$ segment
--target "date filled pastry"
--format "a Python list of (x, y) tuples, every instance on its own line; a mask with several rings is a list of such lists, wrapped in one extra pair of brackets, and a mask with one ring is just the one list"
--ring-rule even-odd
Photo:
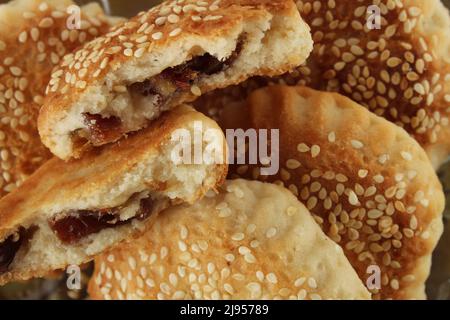
[[(13, 280), (24, 280), (34, 277), (45, 276), (49, 271), (63, 268), (70, 264), (79, 265), (90, 260), (97, 254), (124, 240), (130, 240), (150, 225), (159, 212), (171, 205), (194, 202), (223, 182), (227, 171), (226, 158), (226, 144), (222, 132), (215, 122), (195, 111), (190, 107), (183, 105), (155, 120), (151, 127), (130, 135), (117, 143), (97, 148), (86, 153), (82, 159), (65, 162), (56, 157), (45, 164), (16, 190), (0, 200), (0, 285)], [(180, 146), (198, 149), (198, 143), (205, 156), (210, 152), (217, 152), (223, 158), (200, 162), (178, 161), (174, 151)], [(182, 141), (176, 138), (180, 130), (192, 139)], [(200, 140), (192, 138), (201, 133), (200, 128), (206, 133)]]
[(450, 151), (450, 128), (449, 124), (450, 104), (450, 14), (440, 0), (371, 0), (349, 1), (325, 0), (300, 0), (296, 2), (302, 18), (310, 25), (314, 43), (314, 49), (307, 61), (293, 72), (276, 79), (254, 79), (240, 88), (227, 89), (225, 93), (219, 93), (211, 99), (224, 99), (225, 106), (233, 98), (270, 82), (293, 85), (305, 85), (318, 90), (337, 92), (346, 96), (364, 106), (374, 113), (402, 127), (423, 146), (436, 169), (448, 158)]
[(72, 18), (72, 14), (67, 11), (74, 3), (68, 0), (14, 0), (0, 6), (0, 113), (1, 117), (0, 126), (0, 198), (16, 188), (30, 175), (46, 161), (51, 158), (51, 154), (40, 141), (37, 128), (37, 118), (53, 68), (61, 62), (64, 55), (74, 50), (84, 43), (108, 31), (110, 27), (121, 20), (112, 18), (105, 15), (99, 5), (92, 3), (77, 9), (76, 16), (79, 21), (79, 29), (68, 29), (76, 21)]
[[(240, 177), (271, 182), (285, 186), (302, 201), (328, 236), (343, 247), (345, 254), (364, 282), (371, 281), (374, 298), (383, 299), (425, 299), (425, 281), (429, 275), (432, 253), (442, 233), (442, 214), (444, 207), (444, 196), (442, 187), (424, 150), (403, 129), (372, 113), (348, 98), (335, 93), (320, 92), (304, 87), (273, 86), (255, 91), (245, 102), (230, 105), (222, 114), (221, 124), (225, 128), (279, 129), (279, 171), (273, 175), (262, 175), (262, 168), (267, 167), (267, 163), (256, 161), (247, 165), (236, 164), (230, 168), (231, 177)], [(252, 145), (247, 150), (255, 150)], [(270, 137), (270, 146), (274, 140)], [(236, 154), (244, 152), (238, 149)]]
[(95, 269), (88, 291), (93, 299), (244, 299), (370, 299), (370, 295), (344, 255), (342, 249), (326, 236), (315, 222), (306, 208), (286, 188), (254, 181), (237, 180), (225, 182), (218, 194), (210, 194), (192, 206), (186, 205), (171, 208), (163, 212), (153, 226), (139, 239), (95, 258)]
[(289, 0), (207, 0), (201, 2), (188, 0), (182, 2), (168, 1), (116, 27), (109, 33), (92, 41), (73, 54), (66, 56), (60, 66), (55, 69), (47, 90), (48, 95), (39, 117), (39, 130), (43, 143), (57, 156), (63, 159), (80, 156), (85, 148), (102, 145), (116, 141), (126, 133), (140, 130), (163, 112), (183, 102), (190, 102), (205, 92), (242, 82), (251, 76), (263, 75), (274, 76), (291, 70), (304, 62), (312, 49), (312, 43), (309, 28), (302, 20), (294, 3)]

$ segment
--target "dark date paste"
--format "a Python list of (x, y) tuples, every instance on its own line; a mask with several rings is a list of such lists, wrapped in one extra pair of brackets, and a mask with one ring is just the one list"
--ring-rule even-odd
[[(235, 61), (242, 50), (243, 41), (240, 39), (234, 52), (226, 60), (222, 61), (207, 53), (201, 56), (195, 57), (189, 61), (181, 65), (164, 70), (161, 74), (155, 76), (142, 82), (133, 84), (128, 87), (128, 91), (144, 96), (153, 96), (155, 100), (154, 108), (161, 109), (181, 93), (188, 92), (197, 79), (205, 75), (210, 76), (228, 69)], [(116, 141), (125, 133), (122, 127), (121, 119), (112, 116), (106, 117), (85, 113), (84, 118), (88, 131), (88, 135), (87, 139), (94, 145), (100, 145)]]
[(126, 220), (120, 220), (120, 207), (98, 210), (79, 210), (71, 212), (67, 212), (62, 218), (50, 220), (49, 225), (60, 240), (64, 243), (69, 244), (73, 244), (78, 242), (89, 235), (97, 233), (105, 229), (121, 226), (130, 223), (133, 219), (144, 220), (151, 215), (153, 207), (153, 200), (150, 198), (140, 200), (140, 207), (138, 213), (133, 218)]

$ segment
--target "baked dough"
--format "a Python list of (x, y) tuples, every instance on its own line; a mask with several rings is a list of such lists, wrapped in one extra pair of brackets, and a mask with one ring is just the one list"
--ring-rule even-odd
[[(90, 260), (97, 254), (124, 240), (129, 241), (142, 232), (155, 218), (160, 211), (172, 204), (193, 203), (211, 189), (222, 183), (227, 173), (226, 156), (226, 145), (222, 132), (216, 123), (187, 106), (180, 106), (156, 120), (149, 128), (128, 136), (116, 144), (101, 147), (86, 153), (82, 159), (66, 162), (55, 158), (46, 163), (19, 188), (0, 200), (0, 285), (11, 281), (43, 276), (53, 270), (63, 268), (70, 264), (80, 265)], [(195, 164), (174, 162), (173, 152), (182, 141), (174, 139), (179, 129), (191, 136), (199, 133), (199, 125), (206, 132), (216, 132), (217, 138), (203, 136), (201, 151), (216, 150), (223, 156), (223, 161)], [(194, 148), (196, 139), (191, 139), (188, 146)]]
[(432, 253), (442, 233), (442, 214), (444, 207), (444, 196), (441, 185), (425, 152), (403, 129), (371, 113), (346, 97), (333, 93), (320, 92), (304, 87), (273, 86), (255, 91), (245, 102), (230, 106), (222, 114), (222, 127), (230, 128), (279, 129), (280, 169), (275, 176), (261, 176), (260, 169), (264, 165), (236, 165), (230, 168), (231, 176), (262, 180), (286, 186), (299, 198), (312, 213), (327, 235), (343, 247), (347, 257), (365, 283), (372, 273), (367, 273), (368, 266), (377, 265), (381, 272), (381, 290), (373, 290), (374, 298), (389, 299), (425, 299), (425, 281), (429, 273)]
[[(68, 56), (54, 72), (47, 90), (47, 96), (39, 118), (39, 130), (43, 143), (57, 156), (63, 159), (80, 156), (85, 147), (101, 145), (119, 140), (124, 134), (142, 129), (151, 120), (180, 103), (192, 101), (204, 92), (242, 82), (249, 77), (258, 75), (275, 76), (291, 70), (304, 62), (312, 49), (312, 42), (308, 26), (303, 22), (293, 2), (285, 0), (208, 0), (200, 2), (188, 0), (181, 4), (177, 1), (168, 1), (147, 11), (116, 27), (109, 33), (87, 44), (76, 52)], [(96, 127), (90, 120), (92, 114), (103, 122)]]
[(61, 61), (62, 57), (82, 44), (107, 31), (111, 25), (116, 24), (120, 19), (106, 17), (98, 4), (91, 4), (81, 7), (81, 30), (69, 30), (66, 23), (70, 15), (66, 9), (75, 3), (68, 0), (52, 0), (48, 1), (32, 0), (14, 0), (0, 6), (0, 111), (1, 115), (0, 128), (0, 198), (13, 190), (46, 161), (51, 158), (51, 154), (40, 141), (37, 128), (37, 120), (38, 114), (52, 70)]
[(94, 299), (369, 299), (370, 295), (344, 255), (341, 248), (324, 235), (307, 210), (289, 191), (276, 185), (242, 180), (226, 182), (217, 195), (212, 194), (192, 206), (183, 205), (166, 210), (140, 239), (98, 257), (95, 262), (95, 270), (89, 285), (90, 296)]

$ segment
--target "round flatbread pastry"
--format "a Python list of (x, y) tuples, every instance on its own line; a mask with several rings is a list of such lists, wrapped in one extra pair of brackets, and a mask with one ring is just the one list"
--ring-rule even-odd
[[(284, 185), (306, 205), (328, 236), (342, 246), (347, 257), (363, 281), (376, 280), (373, 275), (380, 276), (371, 289), (375, 298), (388, 299), (425, 299), (425, 281), (429, 275), (432, 253), (442, 233), (442, 214), (444, 207), (444, 196), (441, 185), (426, 154), (417, 142), (399, 127), (371, 113), (346, 97), (333, 93), (320, 92), (304, 87), (272, 86), (255, 91), (246, 102), (231, 105), (221, 113), (221, 124), (224, 129), (244, 128), (251, 137), (252, 132), (264, 142), (265, 135), (269, 137), (268, 151), (258, 148), (259, 155), (269, 155), (250, 164), (236, 164), (231, 167), (232, 177), (250, 178)], [(246, 149), (242, 144), (235, 154), (246, 153), (241, 150), (256, 150), (250, 143)], [(233, 140), (232, 132), (227, 132), (228, 142)]]
[(192, 206), (173, 207), (165, 211), (143, 237), (138, 240), (97, 258), (94, 274), (89, 285), (89, 293), (93, 299), (314, 299), (370, 299), (370, 295), (344, 255), (341, 248), (325, 236), (308, 211), (289, 191), (276, 185), (242, 180), (229, 181), (221, 187), (218, 194), (212, 194)]
[[(0, 198), (21, 185), (23, 181), (46, 161), (51, 155), (40, 140), (37, 129), (37, 117), (53, 68), (62, 61), (62, 57), (82, 44), (107, 31), (117, 20), (106, 16), (98, 4), (92, 4), (81, 7), (71, 7), (74, 3), (68, 0), (16, 0), (0, 6), (0, 111), (1, 115), (0, 128)], [(78, 13), (80, 19), (77, 27)]]

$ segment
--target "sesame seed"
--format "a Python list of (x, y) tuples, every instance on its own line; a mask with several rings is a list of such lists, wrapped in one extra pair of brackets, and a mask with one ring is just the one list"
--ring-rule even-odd
[(302, 153), (305, 153), (310, 151), (310, 149), (306, 144), (302, 143), (297, 146), (297, 150)]
[(313, 289), (316, 289), (317, 287), (317, 283), (315, 279), (311, 277), (309, 278), (308, 278), (307, 282), (309, 287)]
[(272, 227), (273, 228), (269, 228), (266, 233), (266, 237), (268, 238), (272, 238), (276, 235), (277, 231), (277, 229)]
[(256, 259), (253, 254), (247, 253), (249, 254), (246, 254), (244, 255), (244, 259), (247, 263), (252, 264), (252, 263), (256, 263)]
[(54, 25), (54, 20), (52, 18), (48, 17), (44, 18), (40, 21), (39, 26), (41, 28), (49, 28)]
[(125, 56), (132, 57), (134, 54), (133, 50), (129, 48), (125, 49), (123, 53)]
[(330, 132), (328, 136), (328, 140), (330, 143), (334, 143), (336, 140), (336, 136), (335, 132)]
[(170, 23), (175, 24), (173, 23), (178, 23), (180, 20), (179, 16), (175, 14), (170, 14), (167, 19)]
[(251, 253), (250, 249), (244, 246), (240, 246), (238, 250), (241, 255), (245, 255)]
[(22, 70), (20, 68), (13, 66), (14, 67), (10, 67), (10, 72), (15, 76), (20, 76), (22, 74)]
[(381, 217), (382, 215), (383, 217), (383, 212), (379, 210), (375, 209), (371, 209), (373, 210), (369, 210), (367, 214), (370, 219), (377, 219)]
[(226, 254), (225, 256), (225, 260), (229, 262), (233, 262), (235, 259), (235, 258), (233, 254)]
[(237, 233), (233, 235), (232, 235), (231, 239), (235, 241), (242, 241), (245, 237), (246, 236), (242, 233)]
[(24, 43), (26, 42), (28, 37), (28, 33), (25, 31), (24, 31), (20, 33), (18, 39), (19, 42)]
[(201, 89), (196, 85), (192, 85), (194, 86), (191, 86), (191, 93), (198, 97), (202, 95)]
[(157, 32), (153, 34), (152, 35), (152, 39), (157, 40), (163, 39), (162, 38), (163, 35), (162, 32)]
[(177, 28), (173, 30), (169, 33), (170, 38), (171, 37), (174, 37), (178, 35), (182, 32), (182, 29), (181, 28)]
[(298, 169), (301, 165), (301, 164), (298, 160), (292, 159), (288, 159), (286, 163), (286, 167), (291, 170), (293, 170)]
[(141, 48), (137, 49), (134, 53), (134, 55), (137, 59), (138, 58), (142, 57), (146, 50), (146, 48)]
[(358, 171), (358, 176), (361, 178), (366, 178), (368, 174), (368, 170), (362, 169)]
[(311, 155), (314, 159), (315, 158), (319, 155), (321, 148), (320, 150), (320, 146), (316, 145), (313, 145), (311, 148)]
[(408, 152), (402, 151), (401, 154), (402, 158), (407, 161), (411, 161), (412, 159), (412, 155)]
[(266, 277), (267, 281), (273, 284), (279, 283), (278, 282), (278, 280), (275, 274), (274, 273), (270, 273), (266, 275)]
[(364, 145), (361, 141), (355, 140), (351, 140), (351, 144), (353, 148), (358, 149), (360, 149), (364, 147)]
[(166, 20), (167, 22), (167, 17), (163, 16), (162, 17), (158, 17), (155, 21), (155, 23), (157, 26), (161, 26), (161, 25), (165, 24)]
[(295, 280), (294, 285), (296, 287), (300, 287), (306, 282), (306, 278), (304, 277), (300, 277), (302, 278), (297, 278), (299, 279)]
[(350, 191), (348, 197), (349, 203), (354, 206), (359, 205), (359, 201), (357, 196), (354, 191)]

